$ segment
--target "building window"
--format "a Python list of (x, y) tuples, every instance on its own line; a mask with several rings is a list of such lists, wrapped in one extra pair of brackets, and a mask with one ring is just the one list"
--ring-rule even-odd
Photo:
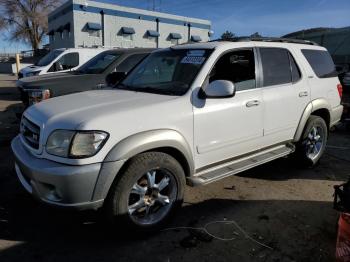
[(159, 32), (158, 32), (154, 30), (148, 30), (147, 33), (147, 37), (148, 41), (153, 42), (151, 43), (156, 43), (159, 36), (160, 36)]
[(133, 35), (131, 34), (123, 34), (123, 39), (128, 41), (132, 41), (133, 39)]
[(170, 33), (169, 38), (171, 42), (173, 45), (177, 45), (179, 44), (179, 40), (182, 39), (182, 35), (178, 33)]
[(170, 40), (172, 45), (178, 45), (179, 43), (179, 39), (172, 39)]
[(92, 37), (100, 37), (100, 31), (102, 30), (102, 26), (100, 24), (96, 23), (93, 23), (89, 22), (85, 25), (85, 29), (87, 33), (88, 31), (88, 35)]
[(134, 28), (130, 27), (122, 27), (120, 32), (122, 35), (124, 40), (131, 41), (133, 40), (133, 36), (135, 33), (135, 32)]
[(88, 33), (90, 37), (100, 37), (100, 31), (94, 30), (88, 30)]

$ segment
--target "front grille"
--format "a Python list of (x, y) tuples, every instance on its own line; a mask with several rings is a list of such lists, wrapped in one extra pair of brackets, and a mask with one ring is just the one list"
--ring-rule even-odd
[(27, 144), (35, 149), (39, 149), (40, 133), (40, 127), (35, 124), (29, 120), (25, 117), (23, 117), (21, 123), (21, 133)]

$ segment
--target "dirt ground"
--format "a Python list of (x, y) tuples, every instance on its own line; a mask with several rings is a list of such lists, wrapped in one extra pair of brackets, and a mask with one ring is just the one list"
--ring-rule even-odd
[[(11, 138), (16, 135), (19, 123), (15, 115), (20, 105), (12, 76), (0, 75), (0, 262), (15, 261), (130, 261), (255, 261), (334, 261), (336, 237), (337, 212), (332, 208), (333, 186), (347, 180), (350, 174), (350, 133), (341, 127), (331, 134), (326, 153), (317, 167), (313, 169), (301, 169), (290, 159), (280, 159), (243, 173), (206, 186), (194, 188), (186, 188), (185, 203), (173, 218), (166, 230), (141, 237), (132, 232), (107, 228), (99, 222), (99, 212), (75, 212), (47, 207), (35, 201), (21, 187), (15, 175), (10, 147)], [(199, 230), (182, 229), (177, 227), (202, 227), (207, 224), (207, 231), (216, 237), (211, 237)]]

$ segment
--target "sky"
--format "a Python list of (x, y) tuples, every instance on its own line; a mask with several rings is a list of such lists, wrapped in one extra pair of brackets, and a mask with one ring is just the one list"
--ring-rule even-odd
[[(264, 36), (279, 36), (299, 30), (317, 27), (341, 27), (350, 26), (350, 0), (174, 0), (155, 0), (157, 10), (168, 13), (179, 15), (211, 20), (214, 33), (214, 38), (219, 38), (224, 31), (229, 30), (239, 36), (243, 36), (250, 35), (257, 32)], [(99, 2), (104, 2), (145, 9), (151, 9), (153, 4), (153, 0), (96, 0)], [(22, 43), (10, 43), (4, 40), (4, 35), (0, 33), (0, 53), (21, 50), (27, 50), (30, 48)]]

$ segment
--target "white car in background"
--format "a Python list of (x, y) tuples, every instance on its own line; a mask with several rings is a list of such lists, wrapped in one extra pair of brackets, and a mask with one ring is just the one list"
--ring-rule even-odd
[(24, 68), (19, 71), (18, 78), (21, 78), (45, 74), (59, 72), (64, 72), (77, 69), (80, 66), (101, 52), (107, 50), (104, 48), (59, 48), (51, 51), (45, 56), (41, 59), (35, 64)]

